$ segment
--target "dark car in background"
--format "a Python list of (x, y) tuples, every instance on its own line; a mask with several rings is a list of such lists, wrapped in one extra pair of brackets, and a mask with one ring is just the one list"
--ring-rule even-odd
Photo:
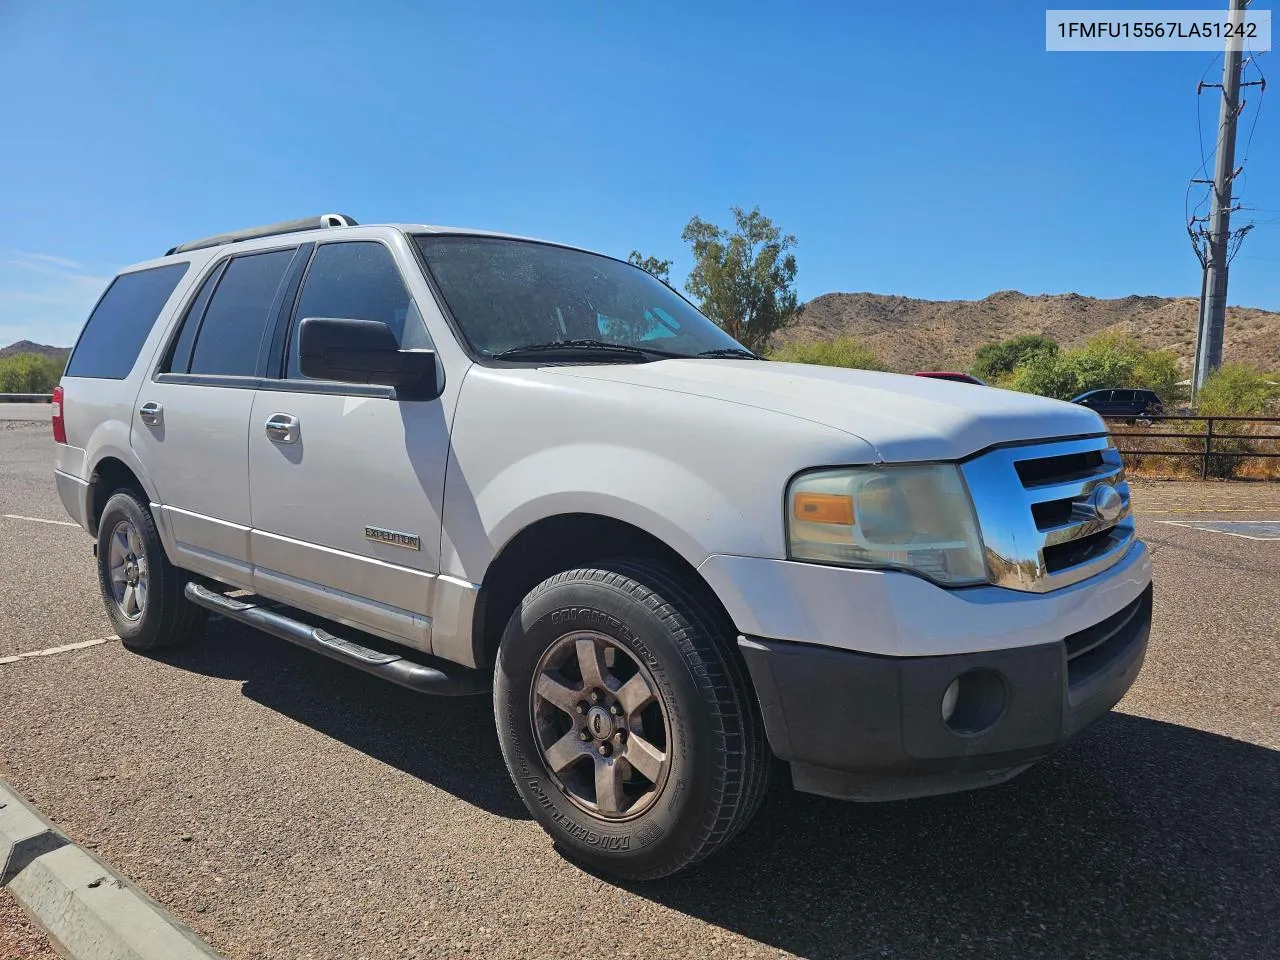
[(1163, 405), (1159, 397), (1151, 390), (1139, 389), (1098, 389), (1084, 393), (1072, 398), (1071, 402), (1088, 407), (1103, 416), (1142, 418), (1160, 415), (1163, 411)]

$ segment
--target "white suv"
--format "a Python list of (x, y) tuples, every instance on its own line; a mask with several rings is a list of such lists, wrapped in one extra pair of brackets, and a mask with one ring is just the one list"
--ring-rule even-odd
[(68, 512), (94, 537), (105, 606), (126, 646), (144, 651), (192, 639), (210, 610), (424, 693), (492, 693), (503, 755), (528, 809), (566, 852), (596, 868), (635, 878), (666, 876), (708, 855), (746, 825), (762, 799), (773, 757), (788, 762), (796, 789), (873, 801), (966, 789), (1006, 781), (1108, 711), (1132, 684), (1143, 660), (1151, 617), (1150, 558), (1135, 534), (1121, 461), (1096, 413), (1075, 405), (939, 380), (760, 361), (662, 282), (623, 262), (570, 247), (481, 232), (413, 225), (360, 226), (337, 214), (189, 242), (119, 274), (92, 312), (57, 392), (56, 485)]

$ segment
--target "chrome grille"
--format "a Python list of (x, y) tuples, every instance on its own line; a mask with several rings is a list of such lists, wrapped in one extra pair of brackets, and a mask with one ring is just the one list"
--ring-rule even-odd
[[(993, 583), (1021, 591), (1046, 592), (1076, 583), (1108, 568), (1123, 559), (1134, 539), (1129, 490), (1121, 458), (1109, 436), (997, 448), (961, 466), (974, 503), (983, 538), (988, 569)], [(1122, 503), (1117, 516), (1104, 521), (1089, 503), (1097, 487), (1113, 486)]]

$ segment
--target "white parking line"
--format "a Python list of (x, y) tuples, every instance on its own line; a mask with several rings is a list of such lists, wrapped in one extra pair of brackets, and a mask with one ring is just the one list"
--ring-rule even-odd
[(1267, 541), (1280, 540), (1280, 527), (1275, 536), (1256, 536), (1230, 529), (1222, 529), (1226, 527), (1236, 526), (1245, 529), (1280, 524), (1280, 520), (1226, 521), (1163, 520), (1157, 520), (1153, 522), (1170, 525), (1174, 525), (1256, 541)]
[(74, 527), (79, 525), (73, 522), (56, 520), (18, 515), (6, 514), (2, 516), (6, 519), (11, 519), (55, 525), (71, 526)]
[(0, 665), (12, 663), (29, 658), (43, 657), (90, 647), (117, 640), (117, 637), (113, 636), (59, 646), (42, 650), (22, 653), (6, 657), (0, 657)]

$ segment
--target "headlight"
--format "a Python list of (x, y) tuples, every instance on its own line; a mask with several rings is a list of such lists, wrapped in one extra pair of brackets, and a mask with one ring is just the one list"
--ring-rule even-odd
[(802, 474), (790, 483), (786, 503), (790, 558), (851, 566), (907, 569), (949, 586), (987, 582), (984, 553), (971, 499), (956, 465), (918, 465), (831, 469)]

